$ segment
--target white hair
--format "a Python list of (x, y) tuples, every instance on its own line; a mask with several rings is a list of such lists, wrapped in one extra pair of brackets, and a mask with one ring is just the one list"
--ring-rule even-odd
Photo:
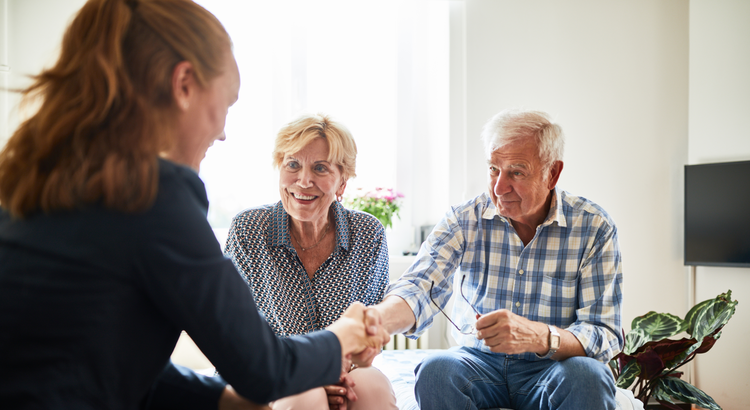
[(484, 125), (481, 135), (487, 158), (496, 150), (508, 144), (533, 138), (538, 148), (538, 155), (545, 171), (556, 161), (562, 161), (564, 149), (564, 135), (561, 127), (552, 121), (548, 114), (540, 111), (529, 111), (517, 109), (505, 109), (494, 116)]

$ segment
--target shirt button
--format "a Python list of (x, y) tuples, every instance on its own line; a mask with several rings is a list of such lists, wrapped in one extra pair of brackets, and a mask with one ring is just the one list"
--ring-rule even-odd
[(518, 307), (520, 307), (521, 303), (520, 305), (520, 302), (516, 302), (515, 306)]
[(523, 275), (524, 274), (524, 270), (522, 269), (520, 269), (519, 272), (520, 275)]

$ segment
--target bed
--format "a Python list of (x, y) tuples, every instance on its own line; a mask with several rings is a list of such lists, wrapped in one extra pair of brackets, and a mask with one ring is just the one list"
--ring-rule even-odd
[[(386, 350), (374, 359), (373, 365), (379, 369), (388, 377), (392, 384), (397, 400), (397, 404), (400, 410), (419, 410), (414, 395), (414, 369), (425, 357), (438, 351), (437, 349), (416, 349), (412, 350)], [(617, 394), (617, 410), (644, 410), (643, 404), (638, 400), (634, 398), (631, 391), (623, 389), (618, 389)]]

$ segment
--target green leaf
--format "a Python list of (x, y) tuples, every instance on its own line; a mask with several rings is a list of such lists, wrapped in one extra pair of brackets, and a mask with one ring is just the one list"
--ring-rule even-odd
[(694, 329), (694, 323), (696, 314), (703, 309), (707, 305), (713, 302), (713, 299), (708, 299), (699, 303), (692, 307), (686, 315), (684, 320), (688, 325), (688, 329), (685, 331), (692, 336)]
[(623, 351), (626, 355), (631, 355), (635, 352), (642, 346), (651, 341), (656, 341), (668, 338), (682, 332), (687, 328), (688, 324), (678, 317), (674, 315), (666, 313), (658, 313), (651, 311), (645, 315), (637, 317), (633, 320), (631, 326), (632, 330), (625, 336), (625, 345)]
[(659, 340), (673, 336), (685, 331), (688, 327), (688, 323), (686, 323), (680, 318), (674, 315), (667, 313), (658, 313), (651, 311), (645, 315), (637, 317), (632, 321), (631, 328), (634, 329), (639, 328), (644, 330), (650, 336), (650, 340)]
[(353, 197), (349, 196), (344, 199), (343, 205), (348, 208), (368, 213), (377, 218), (385, 228), (390, 228), (392, 225), (393, 217), (399, 217), (399, 206), (397, 201), (380, 197), (362, 196)]
[(625, 338), (625, 342), (623, 350), (623, 353), (627, 355), (631, 355), (636, 352), (639, 348), (648, 342), (651, 341), (650, 336), (644, 329), (635, 328), (628, 332)]
[(657, 399), (673, 403), (672, 399), (679, 400), (683, 402), (694, 404), (705, 409), (712, 410), (721, 410), (721, 408), (714, 400), (714, 399), (701, 390), (678, 378), (672, 377), (667, 377), (656, 380), (654, 387), (652, 396)]
[(693, 331), (692, 336), (697, 340), (702, 341), (704, 337), (710, 335), (720, 328), (724, 326), (734, 314), (736, 305), (739, 302), (731, 300), (731, 289), (727, 293), (719, 295), (708, 303), (702, 306), (696, 312), (693, 318), (691, 325)]
[(619, 362), (617, 358), (614, 358), (608, 362), (610, 369), (615, 377), (616, 377), (619, 372)]
[(625, 365), (618, 379), (616, 384), (618, 388), (626, 389), (630, 387), (636, 378), (641, 372), (641, 367), (634, 359)]
[(738, 302), (731, 300), (731, 289), (727, 293), (721, 294), (714, 299), (708, 300), (708, 303), (701, 303), (699, 308), (692, 312), (691, 319), (692, 337), (698, 342), (686, 352), (689, 354), (701, 347), (705, 337), (710, 336), (722, 328), (731, 318), (735, 312), (735, 307)]

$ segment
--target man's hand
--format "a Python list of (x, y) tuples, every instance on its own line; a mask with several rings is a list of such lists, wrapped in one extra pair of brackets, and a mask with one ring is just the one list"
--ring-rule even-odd
[[(337, 321), (330, 325), (327, 329), (333, 332), (338, 337), (342, 350), (342, 355), (345, 357), (362, 353), (367, 348), (379, 349), (390, 340), (390, 336), (380, 324), (373, 320), (377, 319), (371, 315), (366, 316), (365, 311), (367, 309), (361, 302), (354, 302), (343, 314)], [(359, 365), (358, 361), (354, 362)], [(367, 333), (375, 333), (374, 335)]]
[[(382, 325), (382, 320), (378, 311), (371, 307), (365, 309), (365, 323), (367, 334), (371, 336), (379, 337), (387, 341), (384, 344), (390, 340), (390, 336)], [(359, 353), (351, 356), (352, 361), (359, 367), (369, 367), (376, 356), (381, 353), (382, 347), (378, 348), (369, 347)]]
[(489, 347), (492, 352), (511, 354), (517, 354), (531, 352), (543, 355), (549, 350), (548, 342), (549, 328), (543, 323), (531, 321), (506, 309), (501, 309), (480, 316), (475, 325), (478, 331), (477, 339), (484, 340), (485, 345)]

